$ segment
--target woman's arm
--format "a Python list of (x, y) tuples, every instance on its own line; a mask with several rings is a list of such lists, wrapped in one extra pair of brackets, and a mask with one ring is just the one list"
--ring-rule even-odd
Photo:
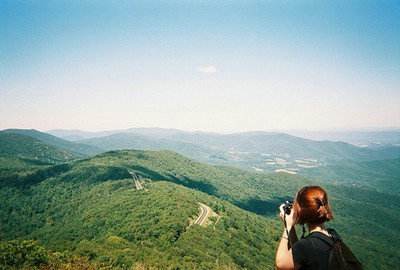
[(278, 247), (276, 254), (276, 268), (279, 270), (291, 270), (295, 269), (293, 259), (291, 246), (298, 240), (293, 224), (293, 209), (290, 214), (285, 216), (284, 218), (284, 214), (283, 205), (281, 205), (280, 210), (280, 216), (283, 221), (285, 217), (286, 222), (287, 230), (290, 232), (288, 236), (285, 227)]

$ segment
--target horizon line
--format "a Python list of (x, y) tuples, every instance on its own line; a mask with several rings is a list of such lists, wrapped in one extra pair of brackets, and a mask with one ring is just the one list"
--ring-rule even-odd
[(172, 130), (191, 133), (207, 133), (224, 134), (247, 133), (254, 133), (258, 132), (275, 133), (302, 132), (316, 133), (333, 132), (369, 132), (396, 131), (400, 131), (400, 127), (391, 126), (375, 127), (358, 127), (352, 128), (334, 127), (323, 129), (298, 129), (294, 128), (284, 129), (259, 129), (228, 131), (216, 131), (196, 129), (191, 130), (172, 127), (145, 126), (144, 126), (138, 127), (117, 128), (103, 129), (90, 129), (68, 128), (59, 128), (45, 129), (30, 127), (12, 127), (2, 128), (1, 131), (12, 129), (16, 129), (35, 130), (42, 132), (61, 131), (76, 131), (92, 133), (104, 132), (117, 131), (127, 131), (131, 129), (153, 129)]

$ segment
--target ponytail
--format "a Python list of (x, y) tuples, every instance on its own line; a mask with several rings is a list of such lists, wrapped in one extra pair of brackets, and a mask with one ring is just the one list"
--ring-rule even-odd
[(308, 186), (301, 189), (298, 193), (296, 197), (294, 205), (295, 213), (295, 219), (296, 223), (303, 224), (307, 223), (312, 224), (320, 224), (333, 219), (333, 215), (330, 206), (328, 202), (328, 197), (326, 192), (321, 187), (317, 186)]

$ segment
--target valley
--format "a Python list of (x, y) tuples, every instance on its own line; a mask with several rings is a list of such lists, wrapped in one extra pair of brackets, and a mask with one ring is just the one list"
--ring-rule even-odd
[[(0, 149), (0, 196), (2, 200), (0, 207), (0, 252), (4, 258), (14, 258), (16, 250), (25, 256), (39, 256), (43, 268), (56, 265), (76, 264), (77, 269), (79, 264), (96, 269), (171, 269), (273, 269), (275, 251), (282, 229), (277, 213), (278, 204), (293, 197), (298, 189), (305, 185), (322, 185), (328, 192), (333, 205), (335, 217), (330, 226), (336, 228), (368, 269), (394, 269), (398, 264), (400, 239), (396, 224), (400, 223), (400, 212), (398, 159), (386, 159), (392, 155), (396, 155), (396, 149), (379, 149), (383, 154), (381, 160), (369, 160), (377, 155), (375, 151), (363, 152), (362, 158), (347, 160), (324, 161), (310, 156), (290, 155), (275, 155), (265, 150), (257, 154), (243, 151), (230, 153), (232, 160), (247, 162), (245, 156), (257, 156), (266, 167), (249, 162), (249, 169), (244, 170), (237, 166), (227, 166), (228, 162), (220, 164), (209, 164), (186, 157), (170, 150), (114, 150), (92, 155), (81, 153), (76, 155), (74, 142), (62, 143), (66, 148), (51, 146), (43, 139), (38, 141), (36, 131), (32, 137), (25, 132), (3, 136), (0, 130), (0, 136), (3, 140)], [(19, 269), (29, 269), (35, 265), (35, 260), (18, 263)], [(40, 147), (31, 148), (19, 147), (21, 138)], [(7, 263), (11, 269), (17, 262), (10, 259)], [(55, 257), (56, 252), (63, 257)], [(350, 147), (351, 151), (361, 152)], [(388, 241), (395, 244), (387, 246)], [(33, 245), (33, 249), (26, 248)]]

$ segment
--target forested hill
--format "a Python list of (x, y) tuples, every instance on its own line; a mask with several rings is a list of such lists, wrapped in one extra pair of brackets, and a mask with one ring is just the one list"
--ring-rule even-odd
[(50, 146), (56, 147), (61, 150), (69, 152), (78, 157), (83, 157), (92, 155), (104, 152), (101, 148), (93, 146), (72, 142), (57, 137), (44, 132), (42, 132), (32, 129), (7, 129), (0, 131), (0, 134), (14, 134), (21, 135), (35, 139), (41, 142)]
[[(167, 182), (162, 176), (163, 170), (158, 173), (138, 164), (136, 160), (169, 153), (150, 153), (132, 151), (108, 153), (91, 159), (74, 162), (68, 166), (38, 181), (30, 181), (29, 175), (19, 180), (27, 182), (20, 185), (3, 183), (0, 190), (0, 196), (7, 199), (0, 206), (0, 220), (2, 225), (0, 239), (12, 241), (0, 243), (0, 252), (4, 258), (15, 258), (18, 268), (30, 269), (35, 263), (34, 257), (46, 265), (68, 265), (70, 260), (73, 264), (73, 269), (84, 269), (81, 263), (74, 261), (73, 257), (88, 258), (93, 268), (110, 267), (114, 269), (142, 269), (141, 266), (154, 267), (150, 269), (272, 269), (274, 253), (280, 231), (279, 223), (234, 206), (228, 202), (173, 182), (170, 177)], [(214, 209), (216, 216), (211, 217), (208, 226), (190, 225), (199, 213), (199, 201)], [(25, 242), (12, 242), (13, 239), (35, 239), (48, 250), (61, 252), (57, 256)], [(127, 169), (136, 171), (144, 185), (145, 190), (137, 190)], [(28, 254), (28, 262), (18, 261), (18, 255), (14, 252)], [(162, 164), (162, 158), (153, 162)], [(54, 171), (52, 166), (43, 170)]]
[(322, 179), (330, 179), (331, 182), (335, 182), (339, 184), (360, 186), (369, 188), (380, 192), (398, 195), (400, 188), (400, 158), (395, 159), (391, 159), (368, 161), (360, 162), (347, 160), (338, 163), (334, 165), (330, 165), (322, 167), (309, 169), (305, 174), (309, 177), (316, 177)]
[[(5, 132), (0, 132), (0, 157), (4, 156), (2, 157), (25, 159), (34, 161), (47, 163), (62, 162), (78, 158), (79, 156), (67, 150), (61, 149), (57, 147), (47, 144), (37, 139), (25, 135), (13, 133)], [(10, 166), (14, 166), (12, 163)]]
[[(60, 183), (55, 179), (45, 181), (29, 190), (32, 197), (8, 193), (9, 198), (14, 202), (18, 200), (17, 206), (23, 208), (22, 213), (14, 212), (7, 221), (2, 220), (2, 224), (6, 224), (6, 235), (2, 235), (3, 239), (18, 238), (37, 239), (47, 249), (89, 258), (92, 263), (103, 264), (116, 269), (129, 269), (142, 264), (155, 269), (271, 269), (277, 238), (271, 232), (276, 232), (278, 228), (268, 220), (210, 196), (167, 182), (145, 182), (146, 190), (136, 191), (132, 179), (126, 179), (102, 181), (96, 184)], [(221, 218), (213, 218), (207, 228), (196, 225), (189, 226), (190, 222), (198, 216), (198, 202), (204, 203), (212, 207)], [(7, 203), (1, 210), (3, 215), (6, 207), (13, 207)]]
[[(399, 262), (399, 236), (395, 225), (400, 223), (400, 201), (398, 196), (356, 186), (334, 185), (326, 182), (312, 181), (298, 175), (253, 173), (227, 167), (217, 167), (196, 162), (171, 151), (152, 151), (124, 150), (104, 153), (94, 157), (70, 162), (60, 167), (29, 168), (23, 176), (8, 177), (13, 182), (1, 180), (1, 197), (6, 198), (0, 208), (2, 229), (0, 237), (4, 239), (36, 239), (49, 250), (56, 250), (89, 258), (92, 263), (102, 263), (125, 269), (143, 263), (163, 269), (170, 267), (184, 269), (273, 269), (273, 256), (281, 230), (277, 215), (277, 207), (284, 200), (292, 197), (300, 187), (309, 184), (322, 184), (329, 192), (335, 213), (335, 220), (332, 224), (366, 265), (366, 269), (394, 269)], [(198, 202), (202, 202), (214, 208), (221, 220), (206, 228), (195, 226), (187, 227), (198, 212)], [(145, 190), (136, 190), (130, 171), (135, 172), (144, 182)], [(387, 241), (394, 243), (388, 247)]]

